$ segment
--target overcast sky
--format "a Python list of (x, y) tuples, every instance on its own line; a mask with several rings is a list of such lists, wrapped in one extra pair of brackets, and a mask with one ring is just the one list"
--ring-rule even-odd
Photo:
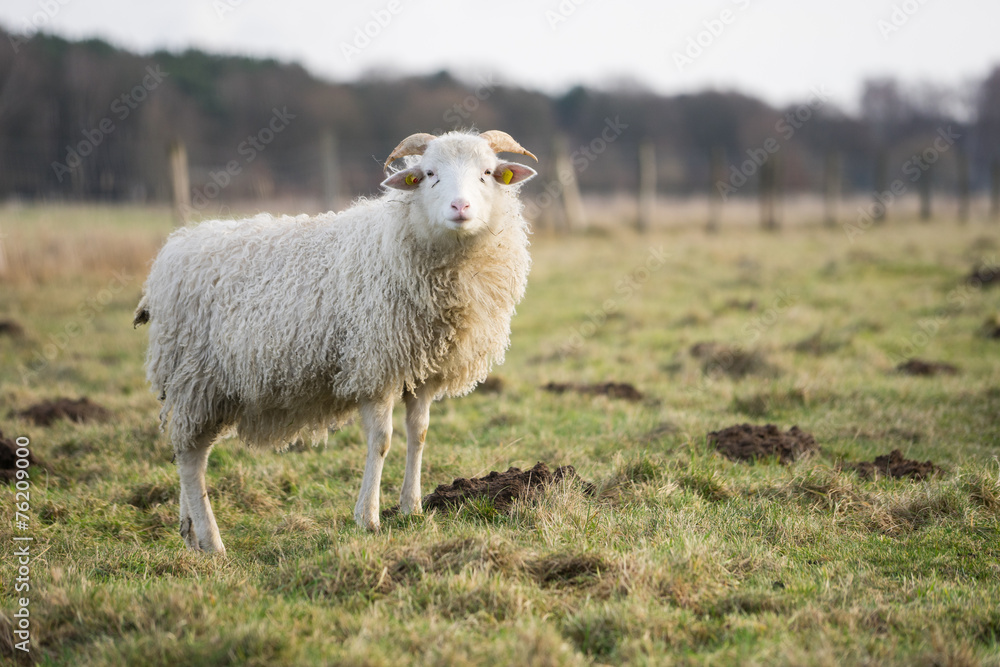
[(353, 80), (372, 70), (423, 74), (446, 68), (470, 80), (479, 77), (558, 93), (577, 83), (604, 85), (628, 78), (665, 95), (714, 88), (740, 90), (779, 104), (808, 98), (813, 87), (823, 86), (843, 108), (853, 108), (863, 79), (890, 74), (905, 80), (962, 85), (980, 79), (1000, 61), (1000, 2), (993, 0), (848, 0), (813, 2), (798, 0), (621, 1), (601, 0), (508, 0), (504, 2), (459, 2), (455, 0), (361, 0), (353, 2), (323, 2), (316, 0), (175, 0), (149, 3), (132, 0), (2, 0), (0, 25), (19, 33), (42, 29), (72, 38), (97, 36), (142, 53), (164, 47), (175, 50), (193, 46), (209, 51), (273, 57), (300, 63), (319, 76), (336, 81)]

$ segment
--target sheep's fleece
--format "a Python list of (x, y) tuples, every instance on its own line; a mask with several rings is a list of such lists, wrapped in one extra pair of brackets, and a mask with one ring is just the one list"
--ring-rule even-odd
[(252, 446), (284, 446), (304, 427), (325, 432), (359, 410), (369, 446), (355, 517), (359, 526), (375, 531), (379, 526), (379, 488), (383, 462), (391, 443), (393, 404), (402, 396), (406, 404), (407, 460), (399, 506), (403, 514), (421, 510), (420, 467), (432, 399), (469, 393), (503, 357), (509, 341), (511, 315), (524, 293), (529, 264), (527, 230), (518, 196), (519, 184), (536, 174), (530, 167), (497, 159), (496, 151), (530, 154), (505, 133), (494, 131), (481, 134), (413, 135), (399, 144), (388, 160), (407, 157), (406, 166), (382, 183), (390, 189), (378, 199), (360, 200), (343, 213), (277, 218), (267, 215), (236, 221), (214, 220), (174, 232), (154, 262), (133, 323), (150, 323), (147, 376), (162, 401), (161, 424), (169, 427), (180, 478), (180, 531), (189, 549), (225, 552), (208, 496), (205, 474), (213, 441), (225, 426), (236, 425), (239, 435)]
[[(245, 220), (213, 220), (173, 233), (152, 267), (141, 309), (148, 311), (150, 327), (147, 367), (150, 384), (164, 398), (161, 419), (165, 424), (172, 410), (171, 429), (194, 434), (201, 425), (214, 422), (236, 423), (240, 437), (252, 445), (284, 445), (303, 427), (322, 429), (346, 421), (360, 400), (390, 392), (398, 396), (433, 377), (441, 383), (435, 398), (467, 394), (486, 377), (493, 363), (502, 363), (509, 342), (510, 318), (523, 295), (530, 263), (526, 227), (515, 192), (503, 190), (494, 206), (490, 233), (460, 240), (446, 248), (431, 246), (418, 233), (407, 194), (393, 191), (376, 200), (362, 201), (343, 213), (277, 218), (264, 214)], [(188, 440), (175, 431), (174, 443)]]

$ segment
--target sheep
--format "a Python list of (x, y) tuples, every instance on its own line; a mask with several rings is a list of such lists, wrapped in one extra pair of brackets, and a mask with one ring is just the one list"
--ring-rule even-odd
[[(502, 151), (536, 157), (503, 131), (414, 134), (401, 142), (386, 160), (382, 196), (359, 200), (343, 212), (275, 218), (265, 213), (245, 220), (211, 220), (173, 232), (153, 262), (133, 324), (149, 323), (147, 378), (161, 401), (161, 429), (168, 427), (180, 479), (180, 533), (189, 550), (225, 552), (207, 493), (205, 475), (209, 454), (218, 435), (231, 425), (250, 447), (284, 446), (302, 430), (341, 426), (359, 412), (367, 441), (367, 456), (354, 518), (359, 526), (375, 532), (380, 527), (380, 479), (391, 436), (393, 404), (401, 395), (406, 407), (407, 462), (399, 501), (401, 513), (421, 512), (420, 467), (432, 400), (468, 394), (503, 359), (509, 343), (511, 317), (525, 290), (530, 263), (526, 223), (518, 193), (522, 184), (537, 174), (531, 167), (497, 158)], [(397, 158), (406, 158), (402, 169), (389, 169)]]

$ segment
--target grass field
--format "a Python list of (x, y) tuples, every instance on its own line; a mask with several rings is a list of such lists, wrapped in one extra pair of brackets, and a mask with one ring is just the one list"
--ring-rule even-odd
[[(0, 428), (6, 437), (27, 436), (45, 467), (31, 468), (30, 528), (16, 532), (10, 519), (0, 522), (3, 580), (0, 661), (60, 665), (574, 665), (597, 664), (830, 665), (1000, 665), (1000, 341), (982, 335), (983, 325), (1000, 313), (1000, 289), (964, 282), (975, 267), (999, 268), (1000, 227), (895, 221), (849, 241), (842, 230), (797, 228), (775, 235), (742, 228), (710, 237), (695, 230), (535, 238), (528, 294), (517, 313), (500, 393), (478, 393), (434, 405), (424, 462), (424, 488), (512, 466), (571, 464), (600, 490), (596, 499), (567, 484), (504, 515), (485, 501), (452, 513), (387, 519), (379, 535), (362, 533), (351, 518), (366, 453), (357, 423), (330, 437), (328, 446), (254, 455), (235, 439), (218, 443), (208, 468), (210, 492), (228, 555), (212, 557), (186, 552), (177, 529), (178, 480), (142, 368), (147, 333), (130, 325), (148, 262), (172, 224), (165, 210), (30, 208), (0, 211), (12, 278), (0, 283), (0, 318), (19, 322), (23, 336), (0, 336)], [(821, 453), (789, 464), (731, 462), (711, 449), (705, 434), (741, 422), (797, 426), (815, 435)], [(86, 396), (112, 411), (104, 423), (34, 425), (15, 415), (39, 400)], [(942, 471), (930, 480), (862, 479), (837, 463), (868, 460), (897, 448), (909, 458), (934, 461)], [(15, 535), (31, 534), (29, 656), (13, 649)], [(541, 390), (547, 382), (629, 382), (646, 396), (638, 402)], [(383, 507), (394, 503), (403, 478), (402, 412), (397, 409), (395, 442), (383, 476)], [(960, 368), (957, 375), (914, 377), (893, 372), (908, 357), (946, 361)], [(694, 356), (690, 348), (708, 341), (730, 347), (713, 361)], [(2, 510), (14, 516), (13, 487)]]

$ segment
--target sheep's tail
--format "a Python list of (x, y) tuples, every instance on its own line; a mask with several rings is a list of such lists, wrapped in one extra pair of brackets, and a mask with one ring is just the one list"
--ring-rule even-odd
[(147, 296), (144, 294), (136, 308), (133, 321), (133, 328), (136, 328), (141, 325), (148, 323), (150, 320), (150, 314), (147, 305)]

